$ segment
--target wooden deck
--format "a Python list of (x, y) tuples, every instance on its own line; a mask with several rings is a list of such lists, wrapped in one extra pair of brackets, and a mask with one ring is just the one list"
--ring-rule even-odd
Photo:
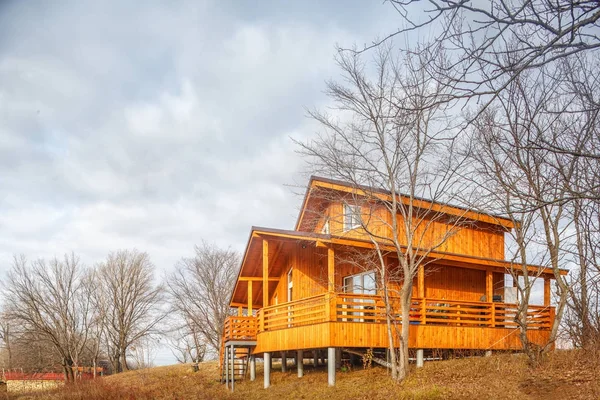
[[(224, 341), (235, 340), (256, 340), (255, 354), (274, 351), (334, 347), (387, 347), (388, 341), (384, 303), (380, 296), (375, 296), (341, 293), (327, 293), (303, 299), (262, 308), (258, 312), (256, 317), (230, 317), (225, 324)], [(520, 349), (517, 325), (514, 321), (516, 305), (503, 303), (456, 301), (426, 298), (413, 298), (410, 319), (410, 348), (480, 349), (503, 350)], [(530, 340), (540, 344), (546, 344), (554, 317), (554, 308), (547, 306), (530, 306), (528, 314)], [(399, 299), (392, 299), (393, 309), (399, 311)], [(395, 315), (397, 320), (401, 322), (401, 315)]]

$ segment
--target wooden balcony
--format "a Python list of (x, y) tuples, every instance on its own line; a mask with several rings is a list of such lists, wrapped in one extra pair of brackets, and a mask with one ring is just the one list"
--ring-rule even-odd
[(255, 341), (257, 336), (257, 318), (252, 316), (230, 316), (225, 321), (223, 333), (223, 338), (222, 342), (225, 343), (231, 341)]
[[(363, 347), (387, 347), (387, 335), (385, 305), (381, 296), (375, 296), (341, 293), (327, 293), (304, 299), (262, 308), (257, 312), (257, 345), (256, 352), (315, 348), (332, 346)], [(425, 348), (516, 349), (520, 347), (517, 324), (514, 320), (517, 308), (516, 304), (459, 301), (413, 297), (410, 315), (410, 347)], [(542, 343), (547, 339), (554, 317), (554, 307), (529, 306), (528, 321), (530, 341)], [(396, 321), (401, 322), (399, 298), (392, 298), (392, 309), (398, 312), (394, 317)]]

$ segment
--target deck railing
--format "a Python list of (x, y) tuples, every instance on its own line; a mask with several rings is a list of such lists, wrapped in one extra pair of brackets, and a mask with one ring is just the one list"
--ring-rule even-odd
[(259, 331), (267, 331), (279, 329), (313, 324), (328, 321), (326, 295), (324, 294), (299, 300), (262, 308), (259, 314)]
[(223, 342), (226, 342), (230, 340), (255, 340), (257, 332), (257, 318), (252, 316), (229, 316), (225, 321), (223, 333)]
[[(341, 322), (386, 323), (386, 309), (382, 296), (344, 293), (327, 293), (300, 300), (262, 308), (257, 315), (259, 332), (288, 328), (325, 322)], [(413, 298), (410, 310), (410, 324), (431, 325), (462, 326), (497, 327), (517, 327), (515, 320), (518, 305), (502, 303), (458, 301), (441, 299), (427, 299)], [(554, 307), (538, 306), (529, 305), (527, 316), (528, 329), (550, 329), (554, 318)], [(397, 321), (401, 321), (400, 299), (391, 297), (391, 308)]]

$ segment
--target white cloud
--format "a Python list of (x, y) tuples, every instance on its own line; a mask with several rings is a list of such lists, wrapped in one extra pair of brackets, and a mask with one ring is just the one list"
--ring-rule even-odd
[(306, 2), (289, 5), (289, 10), (260, 3), (249, 9), (242, 3), (184, 1), (173, 4), (154, 1), (139, 3), (78, 1), (55, 3), (34, 1), (2, 3), (0, 10), (0, 278), (9, 267), (13, 254), (25, 253), (31, 258), (50, 257), (75, 250), (88, 265), (102, 260), (110, 250), (135, 247), (148, 252), (160, 270), (169, 270), (180, 257), (192, 254), (194, 245), (204, 238), (242, 251), (251, 225), (292, 228), (300, 200), (287, 185), (302, 182), (301, 162), (289, 137), (309, 137), (315, 126), (306, 119), (304, 108), (324, 103), (324, 80), (336, 74), (333, 56), (335, 42), (367, 41), (383, 27), (387, 9), (370, 6), (350, 12), (346, 2), (338, 6)]

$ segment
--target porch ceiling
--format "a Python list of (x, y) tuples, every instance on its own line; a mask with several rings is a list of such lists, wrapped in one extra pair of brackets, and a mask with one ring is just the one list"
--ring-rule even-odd
[(293, 251), (298, 243), (309, 240), (313, 241), (324, 235), (310, 235), (300, 232), (285, 234), (279, 233), (283, 231), (253, 228), (242, 263), (236, 284), (230, 302), (230, 306), (246, 305), (248, 301), (248, 293), (249, 281), (252, 280), (252, 298), (253, 308), (261, 308), (263, 304), (263, 239), (268, 239), (268, 259), (269, 265), (268, 274), (269, 278), (268, 289), (271, 294), (275, 292), (279, 279), (290, 264)]

